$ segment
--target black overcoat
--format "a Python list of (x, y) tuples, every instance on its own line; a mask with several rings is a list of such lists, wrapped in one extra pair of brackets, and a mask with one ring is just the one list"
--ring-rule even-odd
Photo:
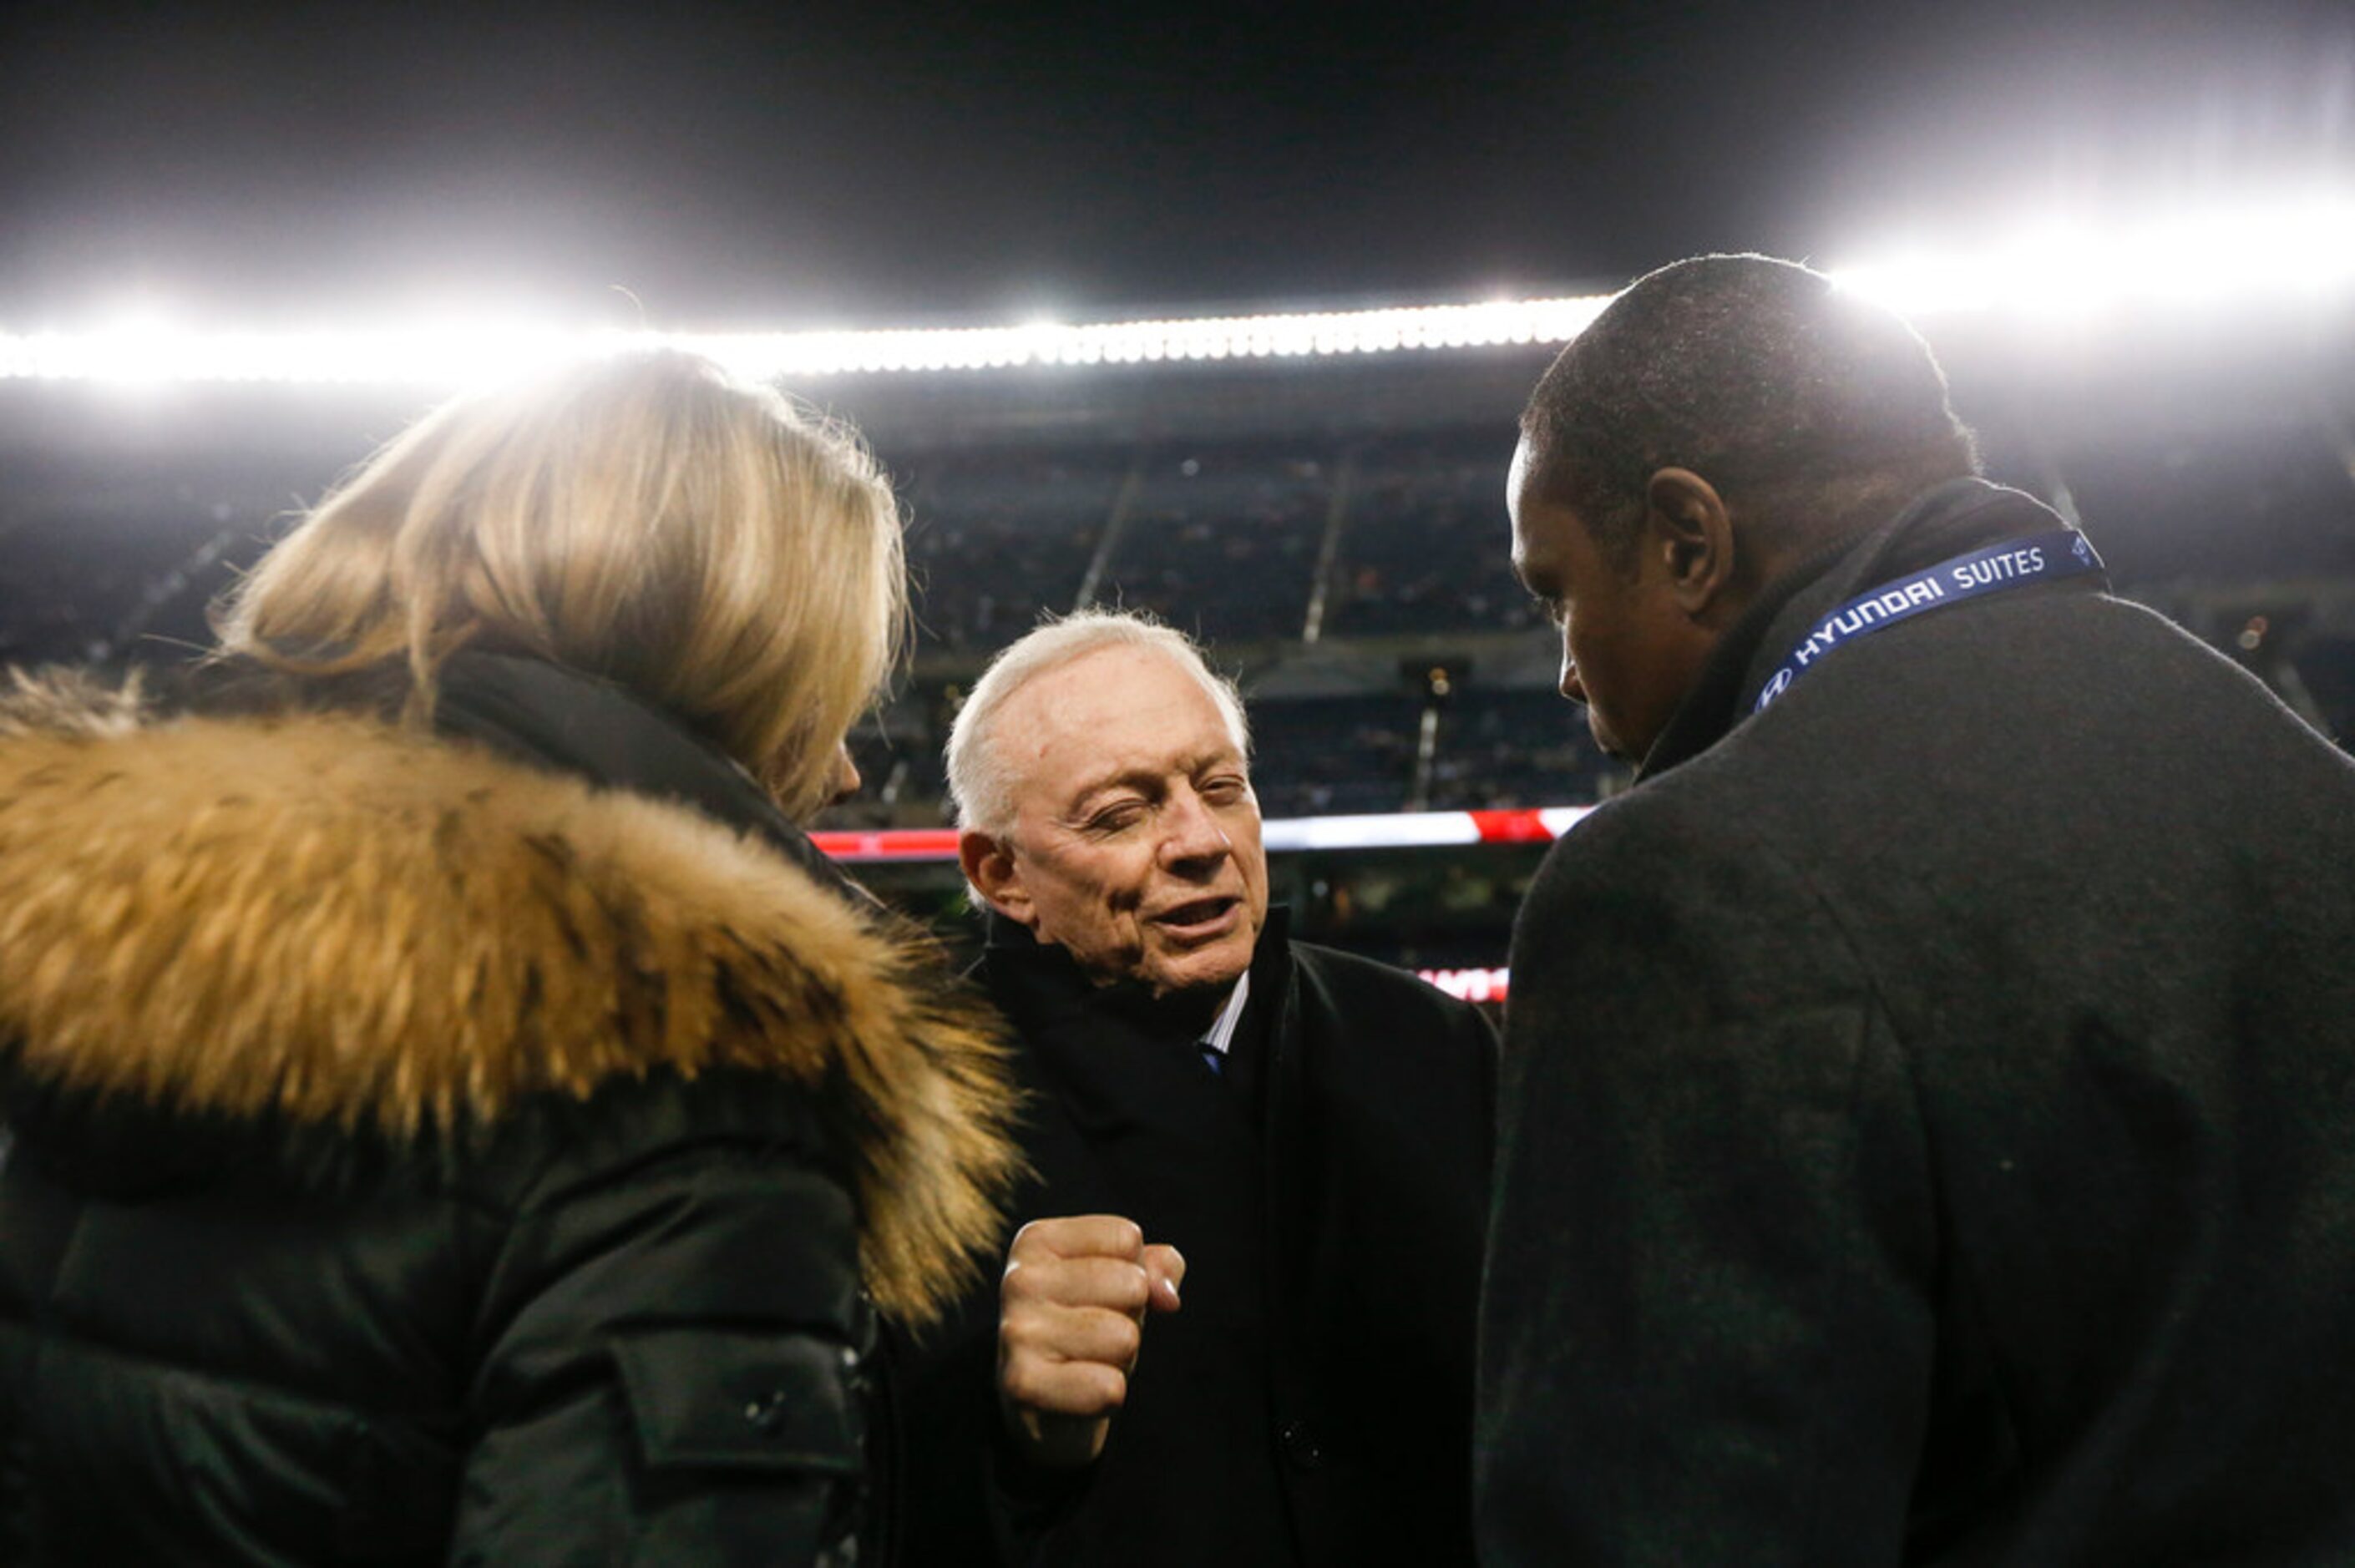
[(1397, 969), (1284, 938), (1281, 908), (1259, 944), (1236, 1066), (1226, 1080), (1209, 1075), (1186, 1038), (1156, 1039), (1116, 993), (1096, 993), (1062, 955), (1013, 930), (989, 950), (980, 972), (1021, 1036), (1021, 1069), (1034, 1096), (1022, 1141), (1039, 1179), (1017, 1199), (1015, 1223), (1067, 1213), (1121, 1213), (1188, 1255), (1183, 1309), (1148, 1321), (1129, 1400), (1098, 1463), (1068, 1479), (1022, 1474), (1002, 1445), (995, 1388), (996, 1287), (976, 1292), (906, 1387), (911, 1568), (964, 1568), (995, 1561), (1179, 1568), (1468, 1563), (1471, 1341), (1492, 1139), (1495, 1039), (1476, 1010)]
[(1537, 878), (1516, 931), (1494, 1230), (1484, 1299), (1477, 1508), (1487, 1564), (1862, 1564), (2344, 1563), (2355, 1557), (2355, 768), (2232, 663), (2088, 578), (1948, 605), (1835, 650), (1754, 717), (1763, 683), (1818, 617), (1868, 588), (1987, 543), (2061, 525), (2030, 497), (1965, 481), (1796, 577), (1731, 634), (1631, 790), (1570, 833)]

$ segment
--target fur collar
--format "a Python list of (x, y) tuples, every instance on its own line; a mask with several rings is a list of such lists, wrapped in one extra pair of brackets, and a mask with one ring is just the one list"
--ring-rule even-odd
[(996, 1235), (996, 1208), (1016, 1165), (1005, 1059), (995, 1020), (941, 970), (937, 954), (819, 887), (781, 853), (681, 807), (531, 769), (361, 715), (158, 716), (143, 711), (136, 691), (22, 677), (0, 699), (0, 1037), (14, 1042), (16, 1070), (36, 1083), (214, 1116), (402, 1136), (497, 1120), (531, 1095), (585, 1096), (616, 1078), (747, 1068), (806, 1083), (854, 1150), (864, 1276), (879, 1307), (911, 1322), (934, 1317)]

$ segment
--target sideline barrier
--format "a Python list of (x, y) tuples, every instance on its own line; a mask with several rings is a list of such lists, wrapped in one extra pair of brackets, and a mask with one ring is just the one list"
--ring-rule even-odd
[[(1550, 808), (1333, 816), (1267, 820), (1263, 825), (1263, 842), (1270, 853), (1387, 848), (1547, 842), (1558, 838), (1594, 808), (1588, 805)], [(958, 834), (951, 828), (818, 831), (809, 835), (820, 851), (844, 863), (954, 861)]]

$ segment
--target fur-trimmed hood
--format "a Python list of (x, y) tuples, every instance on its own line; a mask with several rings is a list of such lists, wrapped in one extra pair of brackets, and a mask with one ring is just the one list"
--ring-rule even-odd
[(819, 885), (774, 849), (680, 806), (550, 774), (363, 715), (325, 713), (228, 717), (151, 715), (133, 691), (23, 679), (0, 700), (0, 1035), (18, 1074), (37, 1085), (232, 1120), (261, 1119), (404, 1138), (496, 1122), (529, 1096), (589, 1094), (620, 1078), (734, 1069), (777, 1075), (808, 1086), (853, 1152), (866, 1281), (881, 1308), (911, 1321), (934, 1316), (996, 1233), (996, 1206), (1015, 1168), (1006, 1065), (993, 1015), (940, 970), (936, 956)]

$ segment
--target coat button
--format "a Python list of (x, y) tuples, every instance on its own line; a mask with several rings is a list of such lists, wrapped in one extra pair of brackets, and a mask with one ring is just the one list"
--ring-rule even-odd
[(1305, 1423), (1295, 1421), (1284, 1424), (1279, 1432), (1280, 1445), (1287, 1459), (1301, 1469), (1315, 1469), (1322, 1464), (1324, 1457), (1323, 1451), (1313, 1432)]
[(747, 1404), (743, 1412), (745, 1419), (757, 1432), (765, 1436), (775, 1436), (784, 1426), (788, 1414), (788, 1395), (783, 1390), (777, 1390)]

